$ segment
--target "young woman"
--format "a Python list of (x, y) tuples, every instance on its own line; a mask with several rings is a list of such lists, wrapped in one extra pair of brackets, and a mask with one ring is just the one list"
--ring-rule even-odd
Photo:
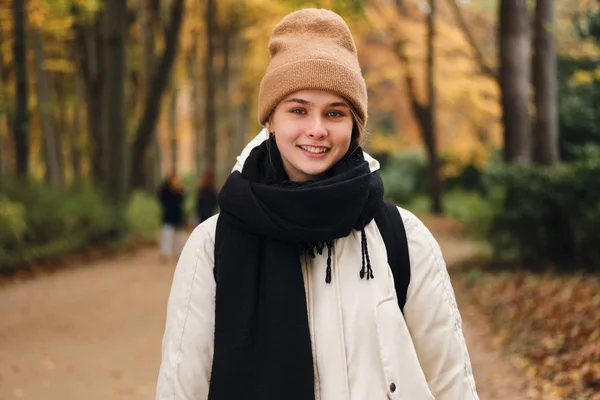
[(259, 91), (259, 121), (267, 128), (245, 148), (219, 196), (221, 213), (201, 224), (192, 234), (185, 247), (176, 270), (169, 302), (156, 399), (162, 400), (237, 399), (359, 400), (398, 399), (478, 400), (454, 295), (439, 247), (430, 233), (414, 215), (400, 208), (409, 246), (411, 275), (404, 312), (400, 310), (382, 236), (373, 218), (383, 204), (383, 184), (377, 172), (379, 164), (359, 148), (367, 119), (367, 93), (351, 34), (343, 20), (335, 13), (320, 9), (305, 9), (286, 16), (273, 30), (269, 46), (271, 60)]

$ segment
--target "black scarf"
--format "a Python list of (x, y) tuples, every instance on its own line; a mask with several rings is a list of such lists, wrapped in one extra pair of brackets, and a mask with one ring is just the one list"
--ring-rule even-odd
[(271, 139), (257, 147), (251, 152), (241, 172), (232, 173), (219, 193), (220, 215), (216, 227), (215, 256), (216, 298), (214, 352), (209, 397), (213, 400), (246, 399), (267, 400), (276, 399), (305, 400), (314, 399), (314, 378), (312, 352), (300, 255), (306, 248), (322, 252), (326, 245), (329, 253), (324, 279), (331, 281), (331, 249), (335, 239), (348, 236), (354, 228), (362, 231), (363, 266), (359, 274), (357, 261), (357, 279), (373, 278), (363, 227), (371, 221), (383, 203), (383, 185), (378, 173), (371, 173), (360, 148), (350, 152), (332, 167), (323, 180), (298, 183), (290, 182), (285, 172), (275, 141)]

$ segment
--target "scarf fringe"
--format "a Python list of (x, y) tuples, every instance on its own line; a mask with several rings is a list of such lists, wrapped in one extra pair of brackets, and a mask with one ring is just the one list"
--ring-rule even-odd
[[(323, 241), (312, 244), (304, 244), (300, 245), (300, 251), (314, 259), (317, 254), (322, 255), (326, 246), (328, 252), (327, 257), (326, 276), (325, 281), (329, 284), (332, 278), (331, 272), (332, 252), (334, 244), (334, 240), (330, 240), (328, 241)], [(375, 279), (371, 265), (368, 249), (366, 234), (363, 226), (360, 230), (361, 234), (361, 247), (362, 267), (359, 274), (362, 280), (366, 275), (366, 280)]]
[(366, 274), (367, 280), (374, 279), (373, 271), (372, 271), (368, 249), (366, 235), (365, 231), (363, 226), (361, 229), (361, 242), (362, 264), (362, 268), (360, 272), (360, 278), (363, 279), (365, 275), (365, 268), (366, 270)]

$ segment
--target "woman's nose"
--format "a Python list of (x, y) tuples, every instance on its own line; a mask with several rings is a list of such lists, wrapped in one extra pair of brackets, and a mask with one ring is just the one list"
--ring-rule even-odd
[(309, 128), (307, 132), (308, 136), (318, 139), (321, 139), (327, 136), (327, 130), (323, 123), (322, 117), (318, 116), (313, 119)]

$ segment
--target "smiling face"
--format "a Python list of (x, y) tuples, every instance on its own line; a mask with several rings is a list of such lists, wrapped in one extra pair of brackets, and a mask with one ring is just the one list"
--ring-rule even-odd
[(341, 97), (330, 92), (315, 90), (303, 90), (291, 94), (282, 100), (276, 108), (267, 126), (270, 132), (274, 132), (277, 145), (282, 157), (284, 169), (291, 181), (300, 182), (310, 180), (317, 180), (346, 154), (350, 146), (354, 123), (349, 103)]

